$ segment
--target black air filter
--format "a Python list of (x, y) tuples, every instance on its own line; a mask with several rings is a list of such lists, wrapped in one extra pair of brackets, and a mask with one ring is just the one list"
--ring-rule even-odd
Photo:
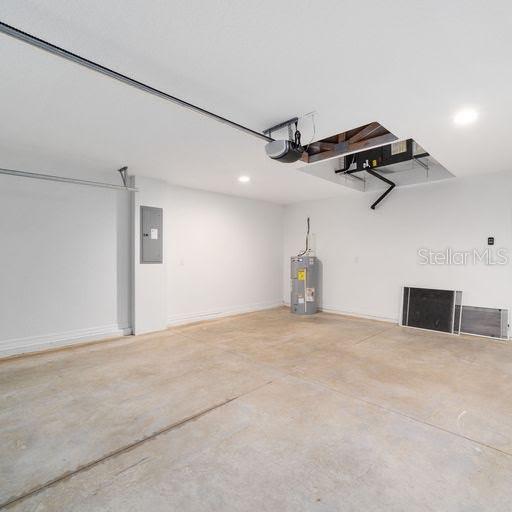
[(402, 325), (406, 326), (451, 333), (459, 333), (460, 323), (460, 317), (462, 292), (450, 290), (441, 290), (421, 288), (404, 287), (403, 304)]

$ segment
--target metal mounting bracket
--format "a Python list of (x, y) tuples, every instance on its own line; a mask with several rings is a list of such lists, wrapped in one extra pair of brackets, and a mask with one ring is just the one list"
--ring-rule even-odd
[(345, 170), (341, 169), (334, 172), (340, 173), (344, 175), (349, 175), (353, 177), (352, 175), (358, 172), (362, 172), (364, 171), (389, 185), (389, 188), (369, 207), (373, 210), (375, 210), (376, 206), (396, 187), (396, 183), (395, 183), (381, 175), (377, 173), (373, 168), (367, 168), (363, 170)]
[(120, 174), (122, 180), (125, 187), (128, 187), (127, 180), (128, 177), (127, 174), (128, 167), (126, 166), (125, 166), (118, 170), (118, 171)]
[(273, 132), (286, 127), (289, 127), (294, 124), (298, 122), (298, 117), (294, 117), (294, 118), (288, 120), (284, 122), (282, 122), (267, 129), (263, 131), (263, 134), (268, 135), (270, 138)]
[(370, 208), (374, 211), (376, 207), (396, 186), (396, 184), (390, 180), (379, 174), (372, 169), (366, 169), (366, 172), (378, 179), (388, 184), (389, 188), (372, 204)]

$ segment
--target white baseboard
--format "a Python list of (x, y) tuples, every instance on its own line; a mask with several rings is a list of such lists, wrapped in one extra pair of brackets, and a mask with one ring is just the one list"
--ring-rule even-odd
[(167, 321), (168, 327), (179, 325), (214, 319), (262, 310), (275, 308), (283, 305), (283, 301), (270, 301), (272, 302), (267, 302), (252, 304), (241, 306), (231, 307), (188, 314), (179, 314), (170, 316)]
[[(391, 323), (398, 324), (398, 319), (396, 318), (384, 317), (369, 315), (351, 311), (342, 310), (334, 306), (325, 305), (318, 308), (318, 310), (327, 313), (342, 315), (365, 319), (381, 321)], [(289, 307), (291, 303), (287, 302), (283, 302), (283, 304)]]
[[(0, 358), (10, 356), (43, 351), (54, 348), (65, 347), (93, 341), (97, 341), (109, 338), (133, 334), (131, 327), (119, 325), (109, 325), (91, 328), (69, 331), (58, 333), (6, 340), (0, 341)], [(168, 327), (231, 316), (284, 306), (290, 304), (282, 301), (272, 301), (206, 311), (197, 313), (172, 315), (167, 321)], [(332, 306), (323, 306), (320, 310), (324, 312), (361, 318), (397, 323), (397, 319), (368, 315), (341, 310)]]
[(384, 317), (359, 313), (357, 312), (341, 310), (335, 307), (326, 305), (320, 308), (323, 312), (348, 316), (365, 319), (380, 321), (397, 324), (399, 320), (396, 318)]
[(132, 327), (114, 324), (114, 325), (103, 326), (69, 331), (51, 334), (4, 340), (0, 342), (0, 357), (10, 356), (42, 351), (53, 348), (64, 347), (92, 341), (100, 340), (113, 337), (128, 335), (132, 333)]

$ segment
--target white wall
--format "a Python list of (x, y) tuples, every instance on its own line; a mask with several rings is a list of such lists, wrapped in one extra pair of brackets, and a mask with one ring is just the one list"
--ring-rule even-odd
[[(136, 184), (139, 191), (135, 196), (135, 301), (134, 326), (136, 334), (160, 330), (172, 325), (282, 305), (282, 249), (284, 208), (274, 204), (169, 185), (162, 181), (137, 177)], [(159, 207), (164, 209), (164, 264), (140, 264), (139, 240), (140, 236), (140, 205)]]
[(379, 193), (354, 193), (333, 199), (295, 204), (287, 207), (285, 216), (284, 267), (284, 300), (289, 303), (289, 257), (303, 247), (305, 218), (311, 216), (311, 228), (316, 240), (316, 253), (322, 263), (323, 282), (320, 296), (324, 309), (392, 320), (398, 320), (402, 285), (463, 290), (463, 304), (486, 307), (512, 307), (512, 279), (511, 266), (489, 266), (482, 263), (463, 266), (421, 266), (417, 253), (418, 249), (426, 247), (441, 251), (448, 247), (459, 250), (486, 249), (488, 236), (495, 236), (496, 242), (495, 248), (506, 247), (512, 257), (512, 172), (467, 178), (459, 178), (431, 184), (395, 189), (374, 212), (369, 207)]
[(75, 185), (1, 176), (0, 187), (0, 353), (9, 354), (80, 340), (123, 334), (129, 329), (130, 319), (130, 238), (129, 225), (130, 207), (128, 193)]
[[(282, 303), (282, 267), (283, 207), (268, 203), (171, 186), (161, 181), (138, 177), (135, 184), (140, 190), (135, 195), (103, 189), (2, 176), (0, 183), (0, 355), (20, 353), (110, 336), (130, 333), (133, 325), (136, 334), (164, 329), (169, 325), (275, 306)], [(141, 265), (139, 246), (140, 227), (139, 218), (140, 205), (162, 207), (164, 211), (164, 263), (160, 265)]]
[(265, 202), (177, 187), (169, 187), (165, 209), (165, 251), (164, 256), (167, 267), (167, 318), (169, 324), (199, 320), (229, 314), (282, 305), (282, 269), (283, 207)]
[(164, 208), (163, 232), (164, 240), (167, 235), (166, 225), (168, 220), (168, 214), (166, 206), (169, 189), (167, 184), (160, 180), (136, 177), (134, 183), (138, 190), (133, 197), (134, 232), (133, 241), (134, 269), (133, 326), (135, 335), (165, 329), (167, 325), (166, 294), (166, 263), (165, 258), (162, 264), (140, 264), (140, 206), (146, 206)]
[[(512, 308), (512, 266), (487, 266), (482, 263), (464, 266), (421, 266), (416, 250), (425, 246), (439, 251), (449, 247), (459, 250), (485, 249), (488, 235), (496, 237), (496, 248), (504, 247), (512, 251), (512, 174), (503, 173), (459, 179), (395, 190), (375, 212), (368, 209), (376, 193), (356, 193), (332, 199), (296, 204), (286, 208), (268, 203), (167, 185), (161, 181), (138, 178), (136, 185), (141, 189), (132, 202), (128, 193), (2, 176), (0, 191), (0, 353), (7, 354), (130, 332), (133, 312), (137, 333), (161, 329), (169, 325), (275, 306), (289, 299), (289, 257), (303, 248), (305, 216), (310, 216), (317, 254), (322, 262), (323, 285), (319, 295), (324, 309), (397, 320), (402, 285), (463, 289), (465, 305)], [(164, 207), (164, 265), (140, 265), (138, 245), (138, 212), (140, 204)], [(132, 313), (131, 286), (133, 277), (135, 292)]]

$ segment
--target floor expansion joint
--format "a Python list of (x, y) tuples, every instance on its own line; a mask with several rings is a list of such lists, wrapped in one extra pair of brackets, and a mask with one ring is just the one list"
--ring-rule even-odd
[(36, 487), (29, 491), (9, 499), (5, 502), (0, 504), (0, 511), (37, 494), (49, 488), (73, 477), (78, 474), (88, 470), (106, 461), (128, 452), (136, 448), (149, 441), (153, 440), (162, 435), (185, 426), (185, 425), (198, 420), (204, 416), (237, 400), (272, 383), (272, 380), (245, 392), (226, 400), (167, 426), (143, 438), (111, 452), (99, 458), (85, 464), (72, 471), (68, 472), (45, 483)]

